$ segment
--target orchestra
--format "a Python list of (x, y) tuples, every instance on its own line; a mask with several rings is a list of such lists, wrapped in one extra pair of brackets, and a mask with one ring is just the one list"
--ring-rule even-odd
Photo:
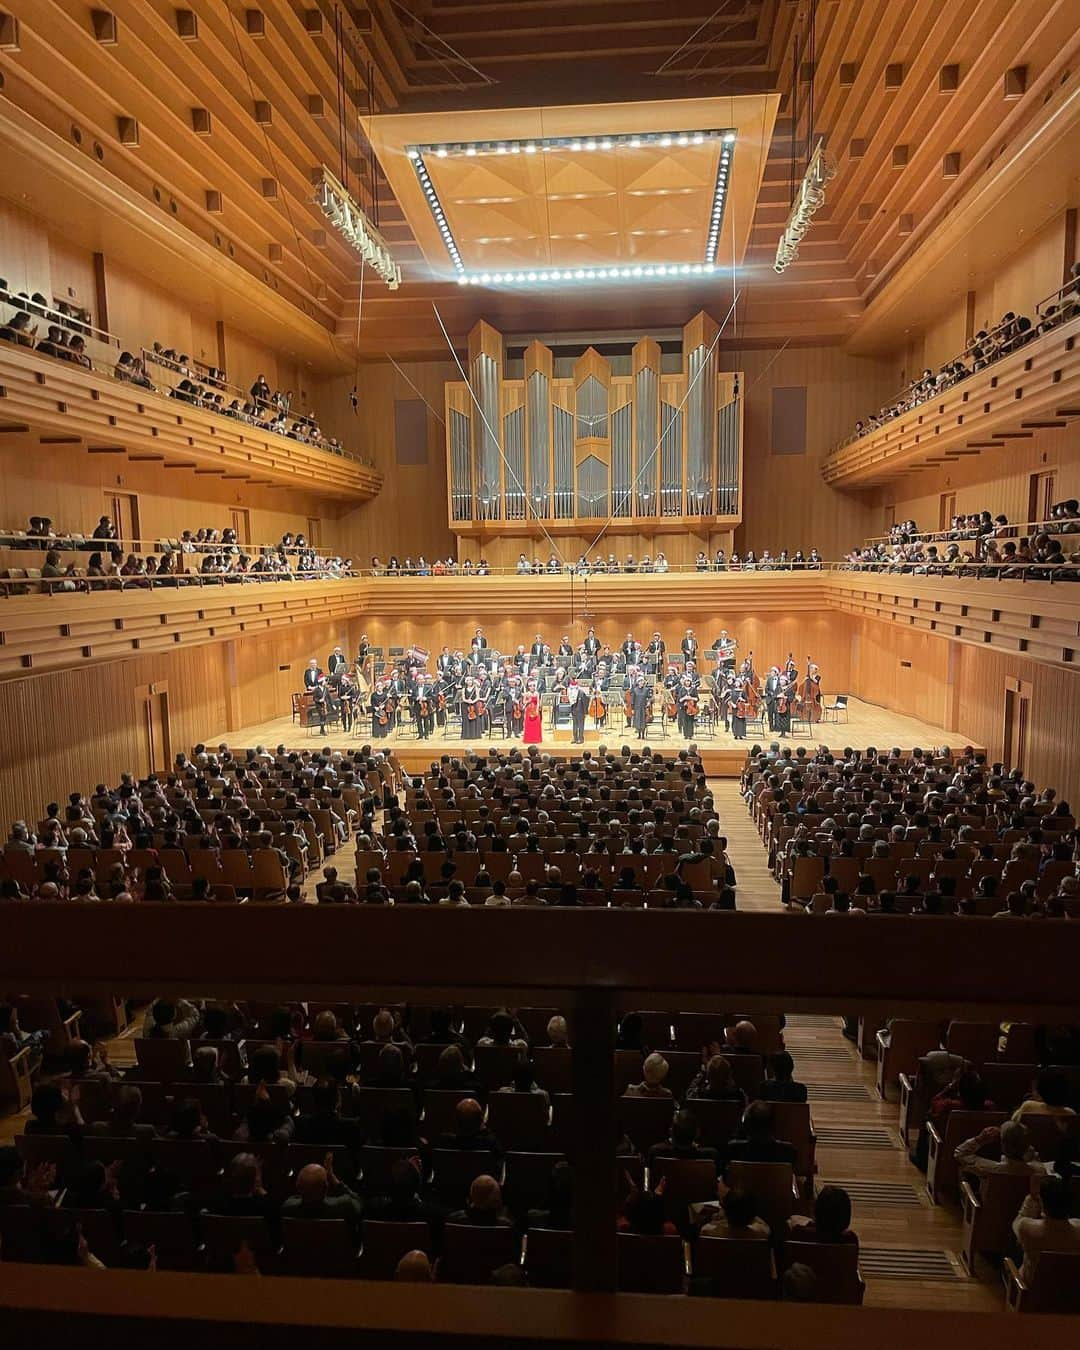
[[(315, 658), (303, 670), (303, 695), (297, 695), (302, 723), (325, 733), (327, 723), (339, 722), (346, 733), (369, 725), (372, 738), (382, 739), (398, 731), (421, 740), (458, 733), (465, 742), (496, 736), (512, 741), (539, 742), (545, 714), (553, 731), (568, 727), (574, 744), (584, 744), (587, 724), (593, 732), (626, 729), (644, 741), (654, 723), (663, 737), (671, 726), (684, 741), (723, 730), (737, 741), (747, 739), (748, 725), (760, 722), (760, 734), (791, 735), (794, 722), (811, 729), (824, 715), (821, 670), (809, 657), (801, 670), (791, 653), (759, 679), (752, 650), (738, 663), (738, 641), (725, 628), (705, 653), (692, 629), (687, 629), (672, 658), (660, 631), (644, 644), (630, 631), (614, 651), (591, 628), (576, 647), (568, 633), (550, 645), (540, 633), (508, 654), (492, 649), (481, 628), (470, 638), (467, 652), (444, 645), (434, 658), (422, 647), (410, 646), (389, 662), (363, 636), (352, 664), (338, 645), (328, 655), (325, 672)], [(707, 656), (716, 662), (708, 674), (698, 668)]]

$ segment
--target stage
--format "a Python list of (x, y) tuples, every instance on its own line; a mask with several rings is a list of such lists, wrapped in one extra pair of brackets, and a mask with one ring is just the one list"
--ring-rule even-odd
[[(381, 739), (372, 738), (370, 716), (357, 720), (351, 733), (343, 734), (339, 726), (328, 726), (325, 736), (316, 728), (303, 728), (289, 714), (205, 737), (208, 747), (224, 742), (239, 750), (261, 744), (271, 748), (283, 743), (290, 748), (316, 748), (326, 744), (335, 749), (357, 748), (368, 742), (376, 748), (392, 747), (406, 771), (417, 771), (445, 753), (459, 756), (472, 749), (478, 753), (524, 747), (522, 742), (496, 736), (464, 742), (456, 732), (445, 739), (438, 730), (430, 739), (418, 740), (409, 724), (404, 730)], [(810, 749), (822, 743), (837, 751), (846, 745), (911, 748), (949, 745), (954, 749), (969, 742), (963, 735), (851, 697), (845, 715), (815, 724), (808, 735), (804, 725), (780, 743)], [(736, 777), (741, 772), (748, 747), (778, 738), (753, 726), (745, 742), (737, 741), (721, 727), (717, 733), (704, 732), (695, 740), (709, 777)], [(615, 725), (597, 731), (588, 726), (584, 748), (630, 744), (636, 748), (645, 744), (668, 757), (686, 746), (673, 725), (665, 728), (656, 722), (645, 742), (638, 742), (632, 730), (623, 729), (620, 718)], [(547, 725), (539, 749), (568, 757), (577, 752), (567, 728), (552, 734)]]

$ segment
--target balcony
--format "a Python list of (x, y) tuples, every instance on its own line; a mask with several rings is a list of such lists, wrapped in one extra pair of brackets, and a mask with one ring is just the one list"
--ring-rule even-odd
[(0, 433), (32, 437), (41, 447), (82, 445), (91, 454), (125, 456), (133, 462), (157, 461), (163, 469), (185, 469), (257, 486), (280, 486), (355, 503), (372, 499), (382, 487), (382, 475), (376, 469), (347, 454), (336, 454), (230, 417), (211, 412), (68, 361), (60, 360), (8, 342), (0, 342)]
[(1080, 315), (1054, 328), (872, 432), (835, 447), (822, 462), (822, 475), (828, 484), (839, 487), (863, 488), (892, 481), (911, 471), (942, 464), (990, 448), (1001, 448), (1008, 440), (1029, 439), (1040, 429), (1064, 427), (1069, 419), (1080, 416), (1080, 354), (1077, 350)]

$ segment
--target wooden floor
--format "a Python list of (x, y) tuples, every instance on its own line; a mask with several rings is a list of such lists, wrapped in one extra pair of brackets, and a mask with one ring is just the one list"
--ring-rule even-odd
[[(418, 741), (410, 728), (379, 741), (373, 739), (370, 718), (359, 720), (349, 735), (332, 726), (324, 736), (317, 729), (300, 728), (287, 713), (267, 721), (245, 725), (232, 732), (220, 731), (206, 736), (206, 745), (225, 743), (240, 750), (260, 744), (273, 747), (283, 743), (291, 748), (329, 745), (335, 749), (357, 748), (363, 743), (393, 747), (407, 770), (416, 771), (444, 752), (459, 755), (470, 749), (506, 749), (523, 743), (495, 737), (471, 742), (438, 734), (426, 741)], [(788, 739), (791, 745), (813, 746), (822, 743), (838, 749), (846, 745), (912, 748), (948, 744), (958, 746), (966, 743), (965, 737), (909, 716), (851, 698), (847, 717), (816, 724), (812, 736), (803, 732)], [(717, 735), (702, 727), (697, 742), (708, 774), (731, 777), (740, 773), (745, 752), (754, 741), (739, 742), (721, 728)], [(636, 744), (623, 726), (621, 710), (614, 710), (611, 727), (587, 730), (586, 746)], [(685, 746), (672, 727), (670, 736), (656, 723), (647, 741), (656, 750), (671, 753)], [(568, 754), (573, 750), (568, 731), (560, 731), (553, 737), (545, 725), (542, 748)], [(774, 739), (766, 732), (764, 742)]]

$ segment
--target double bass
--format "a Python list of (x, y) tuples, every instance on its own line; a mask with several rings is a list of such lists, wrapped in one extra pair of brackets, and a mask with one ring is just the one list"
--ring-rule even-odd
[(804, 720), (810, 723), (816, 723), (821, 721), (823, 715), (820, 676), (815, 665), (808, 661), (807, 673), (802, 683), (798, 709), (799, 716)]

